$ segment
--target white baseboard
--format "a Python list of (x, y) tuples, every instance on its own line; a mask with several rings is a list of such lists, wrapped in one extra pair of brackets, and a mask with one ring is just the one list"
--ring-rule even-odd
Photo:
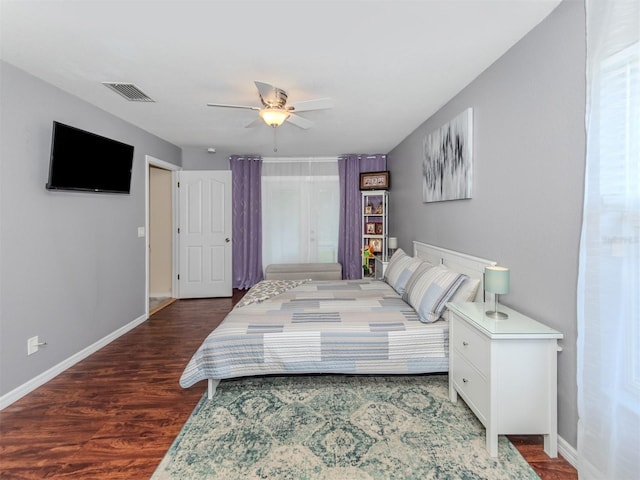
[(11, 391), (0, 397), (0, 411), (55, 377), (64, 371), (90, 355), (94, 353), (124, 334), (128, 332), (148, 319), (148, 315), (144, 314), (136, 319), (68, 358)]
[(564, 439), (558, 435), (558, 452), (577, 470), (578, 466), (577, 455), (577, 450), (572, 446)]

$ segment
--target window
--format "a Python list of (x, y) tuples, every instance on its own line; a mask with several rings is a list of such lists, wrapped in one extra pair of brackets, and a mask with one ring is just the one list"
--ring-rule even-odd
[(263, 266), (278, 263), (337, 262), (339, 207), (340, 198), (337, 159), (264, 159), (262, 173), (262, 220), (263, 242)]

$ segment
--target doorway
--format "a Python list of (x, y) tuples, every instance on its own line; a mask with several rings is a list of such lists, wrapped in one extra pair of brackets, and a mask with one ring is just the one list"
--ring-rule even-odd
[(176, 300), (175, 275), (175, 257), (174, 234), (175, 230), (174, 205), (174, 171), (180, 169), (175, 165), (147, 156), (146, 181), (146, 238), (147, 242), (146, 249), (146, 311), (148, 316), (160, 310)]

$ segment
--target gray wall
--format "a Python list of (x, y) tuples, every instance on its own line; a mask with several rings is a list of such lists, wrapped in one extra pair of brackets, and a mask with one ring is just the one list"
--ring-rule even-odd
[(221, 151), (217, 151), (213, 154), (209, 153), (208, 152), (206, 147), (183, 147), (182, 152), (182, 165), (184, 170), (229, 170), (230, 168), (229, 161), (230, 153)]
[[(2, 61), (0, 65), (0, 174), (0, 396), (5, 394), (141, 316), (145, 314), (145, 239), (137, 237), (137, 227), (145, 225), (145, 154), (179, 165), (181, 161), (180, 149)], [(55, 120), (134, 145), (135, 153), (131, 195), (120, 195), (52, 192), (45, 190), (48, 173), (52, 123)], [(35, 355), (27, 356), (27, 339), (36, 335), (49, 344)]]
[[(573, 447), (577, 445), (576, 355), (576, 290), (583, 193), (585, 153), (585, 23), (584, 6), (581, 1), (565, 1), (543, 22), (466, 88), (388, 154), (388, 163), (392, 176), (390, 203), (390, 234), (399, 238), (400, 246), (410, 253), (413, 239), (492, 259), (511, 269), (511, 293), (500, 298), (502, 302), (562, 332), (565, 336), (559, 356), (558, 383), (559, 433)], [(421, 164), (424, 137), (468, 107), (474, 110), (474, 170), (472, 199), (437, 203), (422, 203)]]

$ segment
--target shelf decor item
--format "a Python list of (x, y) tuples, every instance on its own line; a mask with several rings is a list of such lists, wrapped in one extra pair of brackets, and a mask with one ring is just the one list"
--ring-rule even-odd
[(510, 276), (510, 272), (508, 268), (497, 266), (485, 267), (484, 278), (484, 288), (486, 292), (494, 293), (494, 311), (486, 311), (486, 315), (491, 318), (498, 319), (504, 319), (508, 318), (508, 314), (498, 311), (498, 295), (509, 293)]
[(368, 236), (369, 234), (373, 235), (377, 233), (376, 230), (376, 223), (371, 222), (367, 222), (365, 225), (365, 232)]
[(373, 254), (371, 250), (369, 245), (365, 245), (362, 250), (362, 254), (363, 264), (362, 263), (363, 270), (363, 274), (368, 277), (371, 273), (371, 268), (369, 260), (373, 257)]
[(360, 173), (360, 190), (389, 190), (390, 186), (390, 171), (381, 171), (379, 172), (372, 172)]
[(376, 238), (370, 240), (370, 250), (374, 253), (381, 253), (382, 251), (382, 239)]

